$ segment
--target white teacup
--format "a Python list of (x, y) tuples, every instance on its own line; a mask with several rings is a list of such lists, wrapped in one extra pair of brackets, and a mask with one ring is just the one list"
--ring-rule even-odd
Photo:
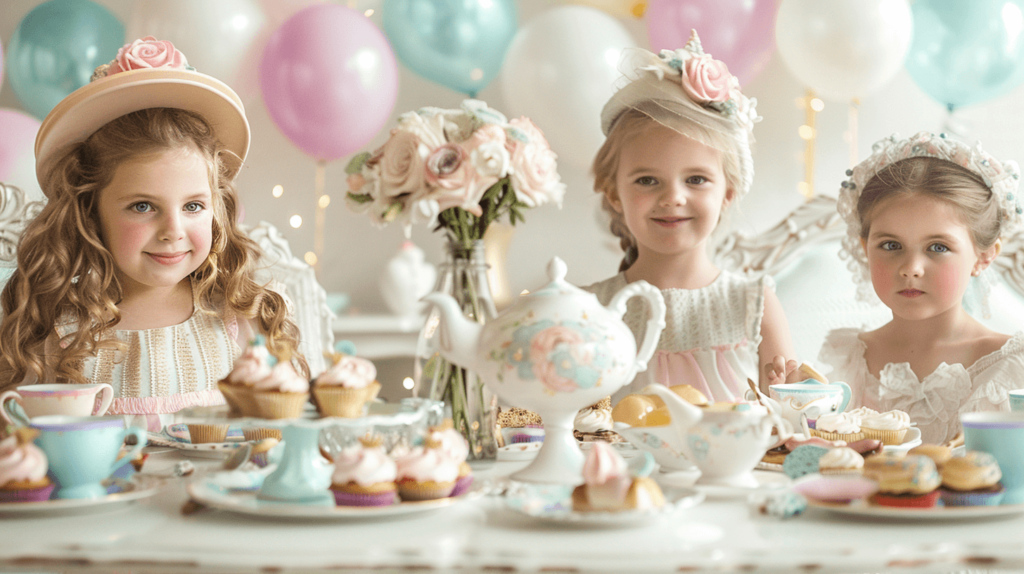
[[(105, 414), (109, 408), (113, 398), (113, 391), (111, 385), (103, 383), (96, 384), (43, 384), (19, 386), (14, 390), (0, 394), (0, 416), (6, 424), (18, 426), (28, 426), (30, 422), (23, 417), (22, 412), (29, 418), (48, 415), (83, 416), (100, 416)], [(15, 403), (21, 407), (21, 412), (15, 408)]]
[(801, 416), (805, 415), (810, 420), (816, 420), (820, 415), (843, 412), (850, 401), (851, 391), (848, 385), (842, 382), (822, 383), (813, 379), (809, 379), (800, 383), (780, 384), (770, 386), (769, 391), (771, 399), (771, 405), (775, 412), (791, 423), (797, 429), (801, 427)]

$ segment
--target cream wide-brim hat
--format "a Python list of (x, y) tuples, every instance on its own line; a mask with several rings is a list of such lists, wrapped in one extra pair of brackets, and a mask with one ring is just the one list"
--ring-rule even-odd
[[(153, 108), (175, 108), (197, 113), (206, 120), (223, 146), (244, 162), (250, 143), (250, 131), (241, 100), (235, 92), (220, 80), (194, 71), (162, 68), (151, 68), (120, 72), (91, 82), (66, 97), (53, 108), (42, 123), (35, 140), (36, 175), (49, 199), (43, 180), (52, 164), (69, 147), (82, 142), (111, 120), (136, 111)], [(241, 166), (241, 162), (232, 167), (230, 174), (233, 179)]]

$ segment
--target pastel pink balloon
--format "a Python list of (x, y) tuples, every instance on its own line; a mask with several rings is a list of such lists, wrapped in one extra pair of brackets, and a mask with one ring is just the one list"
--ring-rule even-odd
[(0, 43), (0, 88), (2, 88), (3, 83), (4, 71), (4, 67), (3, 63), (4, 61), (3, 54), (3, 50), (2, 43)]
[(0, 139), (0, 182), (12, 184), (24, 187), (33, 183), (15, 181), (14, 176), (18, 173), (25, 173), (24, 169), (17, 169), (28, 162), (34, 166), (34, 144), (35, 138), (41, 124), (39, 120), (28, 114), (18, 110), (4, 108), (0, 108), (0, 131), (2, 135)]
[(663, 49), (673, 50), (684, 46), (688, 40), (692, 29), (697, 31), (704, 49), (716, 59), (725, 62), (733, 75), (737, 76), (742, 86), (749, 84), (764, 68), (775, 50), (774, 26), (780, 0), (652, 0), (645, 15), (651, 46), (656, 53)]
[(259, 70), (261, 92), (266, 106), (277, 127), (296, 145), (308, 155), (319, 160), (334, 160), (351, 154), (367, 144), (386, 123), (394, 106), (398, 88), (398, 73), (394, 55), (383, 33), (359, 12), (333, 3), (306, 7), (287, 20), (271, 37), (264, 51)]

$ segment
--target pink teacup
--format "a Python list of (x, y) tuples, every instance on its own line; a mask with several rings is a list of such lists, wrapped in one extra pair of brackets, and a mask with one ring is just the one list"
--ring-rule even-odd
[[(109, 408), (113, 397), (113, 391), (111, 385), (103, 383), (97, 384), (43, 384), (19, 386), (14, 390), (0, 394), (0, 418), (7, 424), (18, 426), (28, 426), (29, 421), (24, 418), (22, 412), (30, 418), (47, 415), (86, 416), (103, 416)], [(15, 402), (21, 407), (20, 411), (13, 406)]]

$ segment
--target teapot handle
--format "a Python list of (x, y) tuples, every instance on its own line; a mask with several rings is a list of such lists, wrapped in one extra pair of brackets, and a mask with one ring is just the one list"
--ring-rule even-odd
[(660, 290), (645, 281), (641, 280), (630, 284), (615, 294), (607, 308), (621, 318), (625, 314), (627, 301), (635, 296), (640, 296), (647, 300), (650, 306), (651, 316), (647, 323), (642, 345), (638, 351), (634, 365), (634, 374), (645, 371), (649, 360), (653, 355), (659, 341), (661, 332), (666, 326), (665, 318), (666, 306)]

